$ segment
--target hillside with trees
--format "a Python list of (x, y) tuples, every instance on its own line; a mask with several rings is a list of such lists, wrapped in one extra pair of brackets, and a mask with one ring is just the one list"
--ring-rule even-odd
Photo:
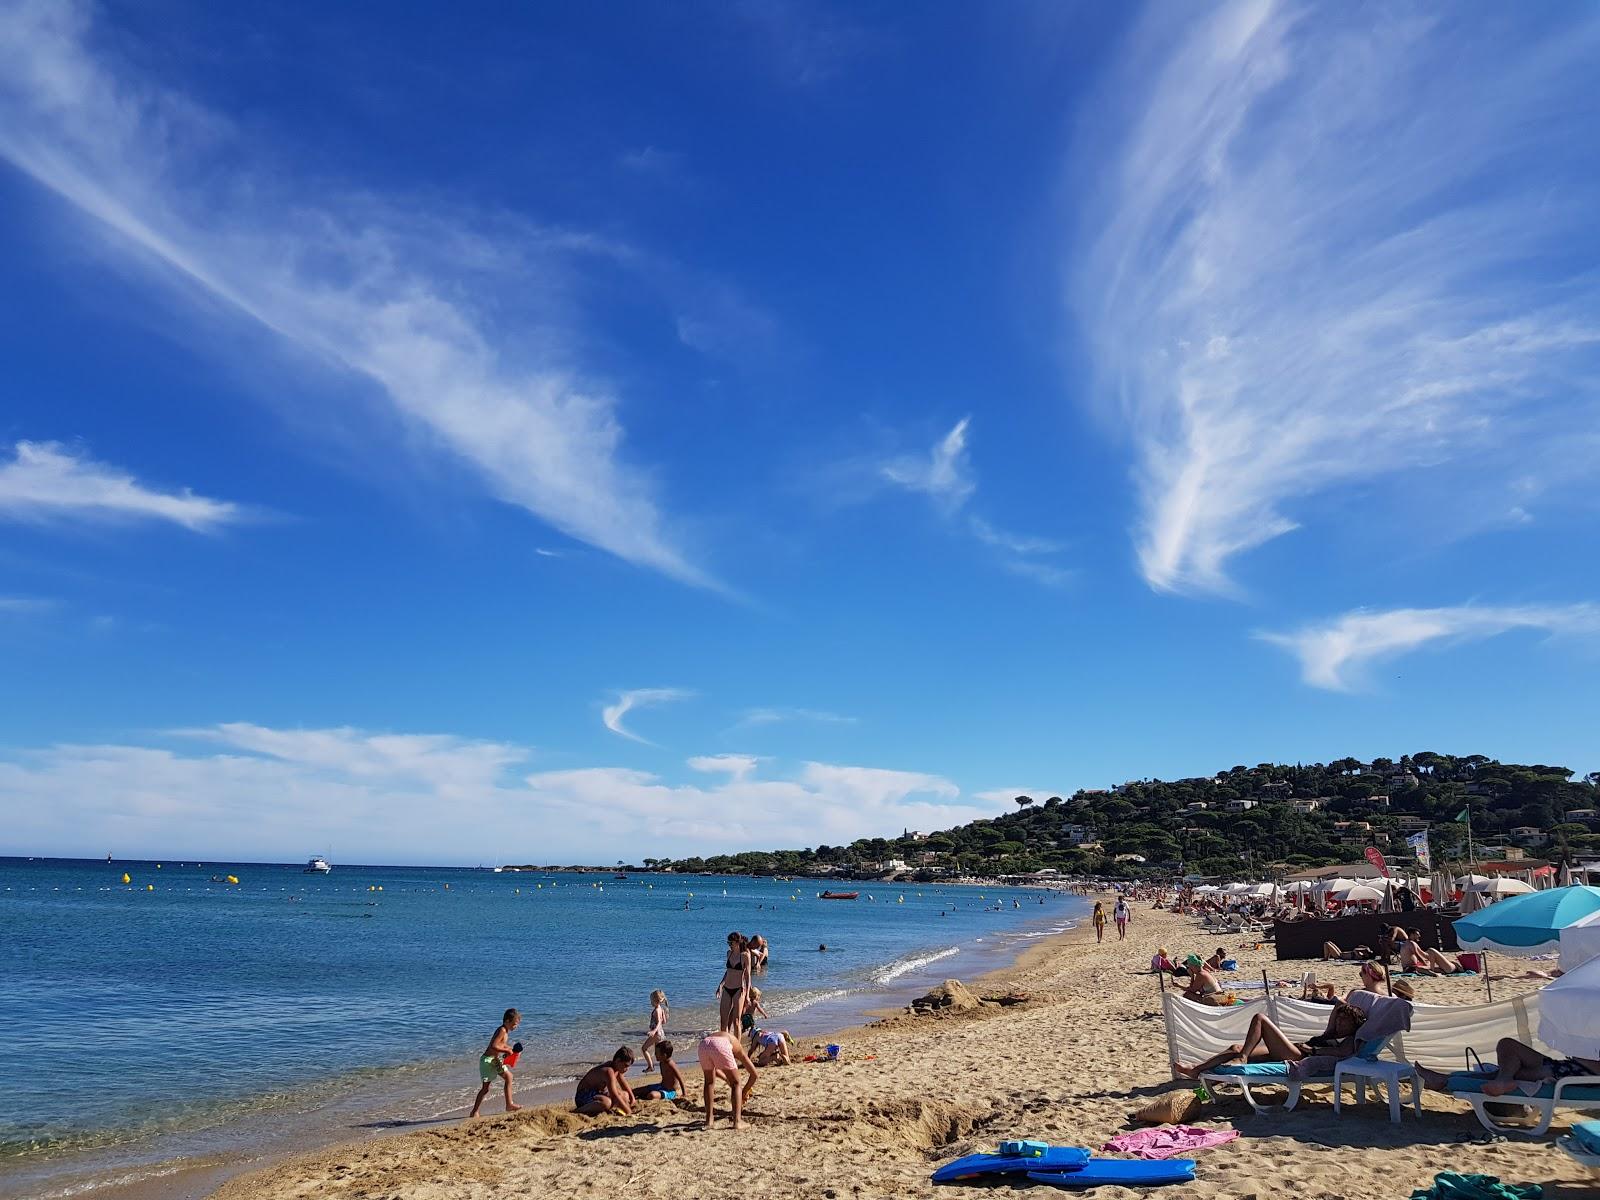
[(1369, 845), (1396, 857), (1408, 855), (1407, 836), (1427, 829), (1435, 863), (1467, 859), (1467, 825), (1456, 818), (1470, 810), (1475, 858), (1522, 856), (1550, 861), (1600, 857), (1600, 771), (1578, 778), (1560, 766), (1506, 764), (1481, 755), (1457, 756), (1423, 752), (1392, 760), (1343, 758), (1324, 764), (1234, 766), (1213, 776), (1175, 780), (1132, 780), (1104, 790), (1082, 790), (1069, 797), (1017, 796), (1015, 811), (943, 831), (906, 831), (902, 837), (863, 839), (850, 844), (672, 860), (644, 860), (647, 868), (727, 874), (840, 875), (879, 876), (893, 872), (925, 880), (958, 875), (1026, 874), (1052, 868), (1065, 875), (1107, 873), (1129, 876), (1189, 873), (1254, 877), (1359, 859)]

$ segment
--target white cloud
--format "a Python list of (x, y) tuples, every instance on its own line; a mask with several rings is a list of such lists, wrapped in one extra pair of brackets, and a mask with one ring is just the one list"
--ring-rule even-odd
[(1107, 416), (1133, 443), (1141, 508), (1138, 547), (1144, 577), (1157, 589), (1230, 591), (1229, 560), (1294, 528), (1314, 496), (1378, 480), (1392, 521), (1399, 487), (1424, 491), (1422, 512), (1505, 511), (1515, 478), (1529, 462), (1559, 461), (1572, 437), (1594, 434), (1600, 382), (1600, 240), (1595, 235), (1596, 178), (1573, 146), (1589, 144), (1600, 114), (1594, 71), (1600, 12), (1591, 6), (1491, 13), (1469, 21), (1420, 6), (1309, 5), (1246, 0), (1184, 10), (1153, 9), (1081, 130), (1073, 209), (1089, 214), (1069, 282)]
[(1484, 639), (1518, 629), (1540, 630), (1551, 634), (1600, 635), (1600, 606), (1588, 603), (1563, 606), (1452, 607), (1379, 611), (1357, 610), (1325, 623), (1309, 625), (1291, 633), (1265, 633), (1258, 636), (1289, 651), (1300, 660), (1304, 682), (1313, 686), (1340, 691), (1352, 690), (1361, 680), (1364, 667), (1401, 656), (1435, 643), (1445, 644)]
[[(281, 163), (239, 164), (249, 152), (220, 117), (91, 51), (91, 12), (79, 3), (0, 1), (0, 156), (95, 221), (138, 261), (213, 306), (220, 302), (256, 320), (303, 353), (370, 381), (421, 445), (468, 470), (498, 499), (522, 508), (576, 539), (691, 584), (715, 585), (667, 536), (646, 473), (624, 462), (616, 399), (604, 384), (582, 374), (575, 311), (562, 273), (573, 255), (611, 253), (597, 238), (515, 227), (499, 217), (440, 215), (428, 203), (294, 189)], [(477, 304), (473, 298), (492, 291), (493, 303)]]
[(625, 691), (619, 694), (617, 700), (602, 709), (602, 722), (611, 732), (643, 744), (654, 745), (624, 726), (623, 719), (629, 712), (637, 708), (683, 700), (693, 696), (694, 692), (679, 688), (645, 688)]
[(55, 607), (55, 602), (46, 598), (17, 595), (0, 595), (0, 614), (11, 614), (16, 615), (35, 614), (49, 611)]
[(793, 707), (759, 707), (746, 710), (733, 728), (739, 729), (794, 721), (830, 724), (857, 724), (858, 718), (826, 711)]
[(966, 443), (970, 417), (964, 417), (925, 455), (901, 455), (883, 464), (881, 471), (885, 479), (906, 489), (926, 494), (947, 511), (954, 511), (963, 505), (975, 489)]
[[(910, 491), (926, 494), (945, 517), (956, 518), (976, 490), (976, 480), (967, 445), (971, 417), (961, 419), (926, 455), (899, 455), (878, 467), (882, 478)], [(1063, 586), (1073, 578), (1073, 573), (1041, 558), (1059, 554), (1065, 547), (1049, 539), (1002, 530), (977, 513), (966, 513), (965, 527), (977, 540), (999, 552), (1000, 565), (1010, 572), (1053, 587)]]
[(0, 465), (0, 517), (24, 520), (76, 519), (90, 521), (140, 520), (168, 521), (198, 532), (207, 532), (242, 518), (243, 511), (237, 504), (196, 495), (191, 490), (163, 491), (140, 484), (132, 475), (56, 443), (18, 441), (11, 461)]
[[(0, 758), (1, 852), (87, 854), (113, 849), (121, 856), (299, 859), (316, 849), (343, 861), (402, 862), (603, 861), (835, 843), (896, 833), (906, 826), (933, 830), (992, 814), (992, 807), (961, 803), (955, 785), (934, 774), (809, 762), (792, 778), (761, 779), (741, 770), (710, 786), (676, 785), (648, 773), (606, 766), (517, 776), (512, 767), (530, 756), (526, 748), (447, 735), (378, 734), (352, 729), (282, 730), (242, 723), (183, 732), (184, 751), (145, 745), (61, 745)], [(217, 744), (213, 752), (189, 752), (198, 738)]]
[(738, 754), (719, 754), (715, 755), (690, 757), (686, 763), (692, 769), (700, 772), (713, 774), (724, 773), (735, 779), (742, 779), (753, 773), (763, 760), (757, 756)]

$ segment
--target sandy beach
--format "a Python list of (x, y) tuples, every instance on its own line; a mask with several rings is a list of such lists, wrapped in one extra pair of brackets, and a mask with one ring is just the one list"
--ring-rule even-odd
[[(975, 1195), (988, 1189), (931, 1185), (929, 1175), (939, 1163), (1020, 1135), (1094, 1148), (1130, 1127), (1128, 1115), (1171, 1087), (1156, 979), (1144, 971), (1155, 946), (1206, 952), (1218, 942), (1189, 921), (1138, 904), (1127, 942), (1096, 945), (1088, 927), (1044, 940), (1008, 969), (965, 982), (981, 995), (1027, 992), (1027, 1004), (923, 1015), (896, 1013), (833, 1038), (843, 1046), (839, 1063), (802, 1063), (763, 1071), (742, 1131), (701, 1128), (702, 1113), (682, 1103), (646, 1103), (634, 1117), (579, 1118), (563, 1104), (329, 1149), (230, 1180), (213, 1194), (216, 1200), (285, 1200), (310, 1196), (374, 1200), (471, 1200), (515, 1194), (551, 1196), (747, 1197), (753, 1195), (824, 1197)], [(1392, 1125), (1381, 1102), (1348, 1107), (1338, 1119), (1322, 1089), (1291, 1113), (1257, 1117), (1239, 1100), (1210, 1101), (1197, 1124), (1238, 1128), (1239, 1140), (1199, 1154), (1197, 1181), (1174, 1191), (1198, 1197), (1239, 1198), (1291, 1195), (1306, 1200), (1407, 1196), (1442, 1170), (1484, 1172), (1508, 1181), (1542, 1183), (1553, 1200), (1600, 1195), (1595, 1180), (1543, 1138), (1478, 1144), (1483, 1131), (1465, 1105), (1429, 1092), (1423, 1120)], [(1238, 978), (1297, 978), (1307, 964), (1276, 964), (1270, 948), (1254, 951), (1223, 939), (1241, 963)], [(1421, 979), (1419, 1001), (1472, 1004), (1485, 998), (1477, 979)], [(1319, 965), (1320, 978), (1354, 987), (1355, 966)], [(1536, 980), (1496, 979), (1497, 998), (1533, 988)], [(698, 1085), (692, 1043), (679, 1038), (690, 1083)], [(1140, 1194), (1129, 1188), (1101, 1188), (1093, 1194), (1112, 1199)]]

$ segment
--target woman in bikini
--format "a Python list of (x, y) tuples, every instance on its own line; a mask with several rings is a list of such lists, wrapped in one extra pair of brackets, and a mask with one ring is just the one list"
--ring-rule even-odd
[(720, 1029), (738, 1034), (739, 1025), (751, 979), (751, 956), (745, 940), (736, 930), (728, 935), (724, 974), (718, 991)]

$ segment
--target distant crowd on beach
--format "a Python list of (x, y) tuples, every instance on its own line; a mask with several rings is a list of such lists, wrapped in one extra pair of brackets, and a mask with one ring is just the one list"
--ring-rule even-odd
[[(706, 1128), (714, 1126), (716, 1085), (724, 1084), (729, 1091), (732, 1128), (743, 1128), (743, 1108), (755, 1087), (762, 1068), (790, 1064), (793, 1039), (788, 1031), (759, 1026), (757, 1018), (769, 1018), (754, 980), (767, 968), (770, 948), (764, 936), (730, 932), (717, 993), (719, 1026), (699, 1039), (696, 1055), (703, 1074), (702, 1096)], [(638, 1060), (630, 1047), (620, 1046), (610, 1059), (589, 1069), (577, 1081), (574, 1097), (574, 1111), (587, 1117), (613, 1111), (632, 1114), (640, 1102), (655, 1100), (688, 1102), (687, 1085), (675, 1059), (676, 1048), (667, 1037), (668, 998), (662, 990), (651, 992), (647, 1030), (640, 1048), (645, 1073), (659, 1073), (659, 1080), (630, 1088), (625, 1077)], [(521, 1108), (513, 1100), (514, 1068), (523, 1046), (510, 1040), (522, 1017), (516, 1009), (507, 1009), (479, 1060), (481, 1085), (469, 1115), (475, 1117), (497, 1081), (502, 1085), (507, 1113)]]

